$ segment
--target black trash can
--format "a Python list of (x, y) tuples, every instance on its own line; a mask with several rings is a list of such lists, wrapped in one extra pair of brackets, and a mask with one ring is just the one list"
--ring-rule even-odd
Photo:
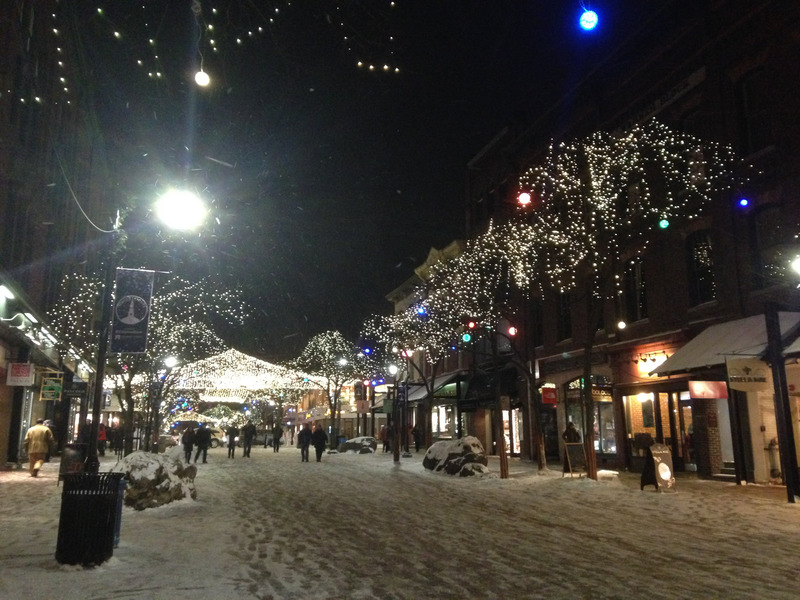
[(119, 495), (124, 494), (124, 473), (79, 473), (63, 475), (64, 482), (56, 552), (55, 556), (58, 563), (67, 564), (97, 565), (108, 560), (112, 556), (118, 529), (118, 514), (121, 515), (122, 499)]

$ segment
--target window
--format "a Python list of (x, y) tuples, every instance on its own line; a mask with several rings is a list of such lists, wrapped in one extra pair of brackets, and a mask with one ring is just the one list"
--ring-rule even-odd
[(568, 339), (572, 337), (571, 316), (571, 298), (569, 293), (562, 293), (558, 295), (557, 316), (557, 336), (559, 341)]
[(714, 274), (714, 267), (710, 234), (708, 230), (702, 230), (693, 233), (687, 237), (685, 246), (690, 307), (714, 300), (716, 296), (716, 284)]
[(769, 95), (771, 88), (762, 69), (757, 69), (746, 76), (740, 83), (740, 100), (742, 147), (744, 154), (752, 154), (772, 144), (770, 105)]
[(779, 282), (786, 273), (780, 263), (781, 259), (781, 244), (785, 236), (785, 224), (782, 219), (780, 208), (775, 204), (767, 204), (752, 213), (750, 224), (750, 238), (752, 268), (754, 279), (753, 284), (755, 288), (762, 288)]
[(635, 257), (627, 262), (624, 275), (624, 294), (623, 298), (624, 302), (625, 315), (627, 322), (634, 322), (647, 318), (647, 299), (646, 295), (644, 262), (642, 257)]
[[(596, 452), (606, 454), (615, 454), (617, 451), (615, 422), (611, 389), (606, 379), (601, 377), (593, 377), (592, 393), (593, 405), (594, 447)], [(581, 386), (582, 378), (577, 378), (567, 384), (565, 407), (566, 422), (573, 421), (581, 434), (581, 438), (586, 430), (583, 415), (581, 393)]]

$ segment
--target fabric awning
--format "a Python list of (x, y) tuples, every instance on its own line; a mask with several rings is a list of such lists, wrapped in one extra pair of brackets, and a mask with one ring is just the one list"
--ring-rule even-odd
[[(459, 372), (455, 372), (437, 377), (434, 380), (432, 388), (434, 397), (441, 388), (455, 380), (459, 376)], [(410, 388), (412, 384), (409, 384), (408, 402), (413, 402), (423, 400), (427, 394), (427, 389), (425, 385), (418, 385), (412, 392)]]
[[(723, 365), (727, 357), (763, 357), (767, 344), (766, 324), (764, 315), (753, 316), (710, 326), (678, 350), (663, 363), (651, 371), (650, 374), (667, 375), (688, 372), (693, 370)], [(792, 312), (782, 312), (778, 314), (783, 344), (795, 340), (800, 329), (800, 313)]]

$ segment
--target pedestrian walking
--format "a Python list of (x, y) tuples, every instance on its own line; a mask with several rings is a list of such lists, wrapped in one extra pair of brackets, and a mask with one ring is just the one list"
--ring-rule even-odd
[(383, 453), (388, 452), (388, 434), (386, 425), (383, 425), (379, 432), (379, 438), (382, 443), (382, 449)]
[(414, 425), (412, 432), (412, 436), (414, 443), (415, 448), (415, 452), (418, 452), (422, 443), (422, 430), (418, 425)]
[(233, 423), (228, 426), (228, 428), (226, 431), (227, 438), (228, 452), (228, 459), (235, 459), (235, 451), (238, 438), (239, 434), (239, 429)]
[(194, 442), (197, 448), (195, 453), (194, 462), (196, 463), (201, 453), (202, 453), (202, 462), (207, 463), (207, 452), (211, 442), (211, 432), (204, 423), (200, 423), (196, 432)]
[(44, 425), (44, 419), (40, 419), (27, 431), (24, 443), (24, 447), (29, 459), (29, 469), (31, 477), (37, 477), (40, 469), (48, 452), (54, 451), (55, 444), (55, 440), (51, 431), (48, 427)]
[(303, 429), (298, 434), (298, 442), (301, 452), (301, 462), (309, 462), (309, 447), (311, 444), (313, 435), (310, 428), (310, 424), (306, 423)]
[(192, 452), (195, 440), (195, 432), (193, 427), (190, 424), (184, 431), (181, 438), (181, 442), (183, 446), (185, 460), (186, 464), (191, 463)]
[(321, 427), (322, 426), (317, 425), (312, 435), (312, 443), (315, 449), (316, 455), (316, 461), (321, 463), (321, 458), (326, 445), (328, 441), (328, 436)]
[(104, 423), (100, 422), (98, 425), (98, 452), (100, 456), (105, 456), (105, 452), (107, 440), (107, 436), (106, 427)]
[(283, 430), (279, 423), (274, 428), (272, 433), (273, 435), (272, 439), (273, 451), (277, 452), (279, 451), (281, 439), (283, 434)]
[(391, 452), (394, 434), (394, 429), (392, 425), (389, 425), (384, 427), (384, 436), (385, 434), (383, 450), (385, 452)]
[(241, 432), (242, 438), (243, 457), (250, 457), (253, 440), (255, 436), (256, 429), (251, 420), (248, 419)]
[[(120, 459), (124, 457), (124, 434), (122, 426), (116, 426), (111, 431), (111, 446), (117, 458)], [(186, 462), (191, 462), (188, 458)]]

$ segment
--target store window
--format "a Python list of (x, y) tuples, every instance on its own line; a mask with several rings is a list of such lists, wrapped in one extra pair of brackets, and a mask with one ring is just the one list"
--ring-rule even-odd
[[(592, 388), (592, 404), (594, 427), (594, 448), (597, 453), (608, 454), (617, 454), (616, 431), (611, 390), (607, 383), (606, 378), (598, 377)], [(586, 429), (583, 417), (581, 394), (581, 386), (582, 378), (578, 378), (569, 383), (567, 387), (565, 413), (568, 422), (573, 421), (583, 436)]]
[(649, 447), (654, 443), (663, 444), (671, 448), (676, 470), (693, 470), (692, 466), (695, 461), (694, 453), (691, 402), (688, 391), (672, 392), (646, 392), (623, 396), (626, 417), (630, 455), (634, 457), (644, 457)]
[(454, 439), (457, 437), (456, 428), (456, 420), (454, 407), (451, 405), (440, 405), (432, 407), (432, 430), (433, 438), (438, 440), (447, 439)]

